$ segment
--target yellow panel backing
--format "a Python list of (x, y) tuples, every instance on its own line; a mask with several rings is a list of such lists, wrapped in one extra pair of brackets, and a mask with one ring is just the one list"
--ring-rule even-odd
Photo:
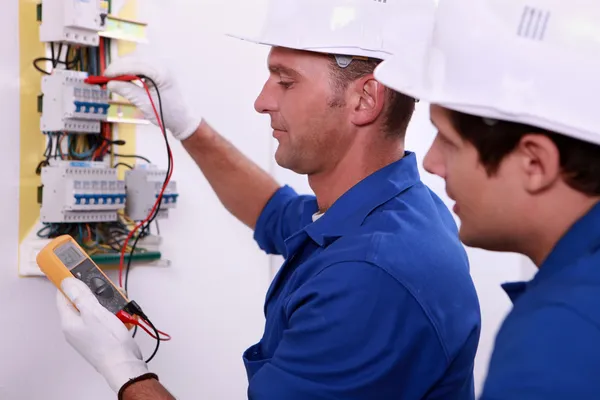
[[(118, 124), (118, 133), (119, 139), (127, 141), (125, 145), (119, 147), (119, 151), (123, 154), (136, 154), (136, 126), (129, 124)], [(116, 15), (120, 18), (134, 20), (137, 18), (138, 6), (138, 0), (128, 0), (118, 12)], [(117, 41), (117, 51), (119, 57), (124, 56), (133, 52), (136, 50), (136, 42)], [(121, 166), (119, 168), (119, 179), (124, 179), (125, 168)]]
[(40, 207), (37, 202), (37, 188), (41, 183), (41, 178), (34, 173), (38, 163), (42, 160), (45, 147), (45, 138), (40, 129), (40, 116), (37, 110), (37, 98), (41, 91), (41, 73), (34, 69), (32, 62), (35, 58), (44, 56), (44, 44), (39, 41), (39, 23), (36, 19), (36, 0), (19, 0), (20, 83), (20, 180), (19, 203), (19, 244), (34, 225), (39, 216)]

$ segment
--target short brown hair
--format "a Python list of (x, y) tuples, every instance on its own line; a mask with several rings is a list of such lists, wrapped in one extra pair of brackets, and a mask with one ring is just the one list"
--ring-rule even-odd
[(572, 188), (587, 195), (594, 196), (600, 196), (600, 146), (563, 135), (544, 129), (528, 125), (504, 121), (491, 120), (455, 111), (450, 111), (450, 118), (454, 128), (462, 138), (470, 143), (477, 149), (480, 161), (490, 176), (496, 173), (503, 159), (515, 149), (524, 135), (533, 133), (546, 135), (553, 141), (559, 151), (562, 173), (566, 183)]
[[(415, 106), (415, 99), (395, 91), (386, 87), (387, 96), (387, 100), (385, 112), (385, 125), (386, 133), (390, 136), (404, 137), (406, 130), (414, 112)], [(341, 68), (337, 63), (335, 56), (331, 56), (331, 68), (333, 83), (338, 91), (344, 91), (350, 83), (367, 75), (372, 74), (377, 66), (383, 60), (374, 58), (364, 59), (353, 59), (351, 63), (345, 68)]]

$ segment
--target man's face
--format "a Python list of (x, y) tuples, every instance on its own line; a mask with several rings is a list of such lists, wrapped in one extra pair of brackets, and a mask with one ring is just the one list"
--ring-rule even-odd
[(325, 55), (276, 47), (271, 50), (268, 59), (270, 75), (255, 103), (255, 109), (260, 113), (269, 114), (274, 136), (279, 143), (275, 156), (277, 163), (281, 166), (301, 174), (316, 174), (333, 165), (346, 150), (349, 145), (350, 124), (346, 117), (346, 110), (343, 95), (336, 92), (331, 82), (330, 62)]
[(484, 248), (489, 250), (506, 251), (514, 248), (514, 242), (519, 224), (519, 216), (522, 210), (522, 191), (518, 180), (519, 169), (518, 162), (511, 153), (503, 160), (497, 172), (490, 177), (480, 162), (476, 148), (470, 143), (462, 139), (451, 123), (448, 109), (433, 105), (430, 113), (433, 124), (437, 127), (438, 133), (424, 160), (424, 167), (427, 171), (444, 179), (448, 196), (455, 201), (454, 211), (461, 220), (460, 239), (467, 246)]

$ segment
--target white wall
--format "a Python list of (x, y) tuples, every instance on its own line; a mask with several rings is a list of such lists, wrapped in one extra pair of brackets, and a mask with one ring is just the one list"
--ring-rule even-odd
[[(160, 226), (165, 242), (164, 253), (174, 264), (170, 269), (137, 268), (131, 273), (130, 291), (161, 328), (173, 336), (151, 364), (174, 393), (182, 398), (245, 399), (246, 381), (241, 360), (242, 351), (261, 336), (263, 324), (262, 305), (270, 278), (269, 263), (276, 269), (279, 259), (266, 257), (256, 247), (249, 231), (227, 214), (180, 145), (174, 143), (175, 178), (181, 193), (179, 208)], [(259, 23), (265, 1), (245, 1), (147, 0), (140, 2), (143, 19), (150, 23), (150, 44), (140, 51), (162, 57), (172, 56), (178, 61), (170, 64), (191, 104), (219, 130), (262, 167), (273, 170), (280, 182), (288, 182), (302, 192), (308, 192), (305, 178), (284, 172), (272, 163), (273, 144), (267, 118), (254, 113), (252, 104), (266, 77), (266, 48), (221, 36), (225, 29)], [(91, 400), (111, 398), (106, 385), (64, 341), (60, 332), (54, 304), (55, 289), (43, 278), (18, 279), (17, 274), (17, 217), (19, 177), (17, 169), (7, 169), (5, 177), (0, 222), (3, 227), (0, 247), (5, 260), (0, 272), (0, 338), (0, 399)], [(520, 257), (468, 249), (473, 273), (482, 304), (484, 324), (476, 372), (478, 388), (484, 376), (496, 329), (510, 305), (498, 283), (521, 278)], [(6, 133), (0, 155), (6, 164), (17, 164), (19, 122), (18, 113), (19, 83), (18, 44), (13, 40), (0, 40), (0, 116)], [(408, 135), (408, 148), (415, 151), (421, 160), (434, 135), (422, 103)], [(162, 142), (156, 129), (147, 127), (139, 129), (139, 152), (164, 165), (166, 160)], [(17, 1), (9, 1), (0, 15), (0, 35), (11, 38), (17, 35)], [(423, 180), (444, 197), (443, 182), (423, 172)], [(140, 342), (144, 352), (151, 351), (152, 342), (142, 336)], [(172, 293), (183, 294), (185, 302), (174, 300)]]

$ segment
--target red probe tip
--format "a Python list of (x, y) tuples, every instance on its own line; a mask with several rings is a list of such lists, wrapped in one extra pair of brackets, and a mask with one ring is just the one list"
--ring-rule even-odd
[(90, 84), (105, 84), (109, 82), (110, 81), (133, 81), (141, 79), (137, 76), (133, 75), (123, 75), (121, 76), (114, 77), (96, 76), (90, 76), (84, 80), (85, 83)]

